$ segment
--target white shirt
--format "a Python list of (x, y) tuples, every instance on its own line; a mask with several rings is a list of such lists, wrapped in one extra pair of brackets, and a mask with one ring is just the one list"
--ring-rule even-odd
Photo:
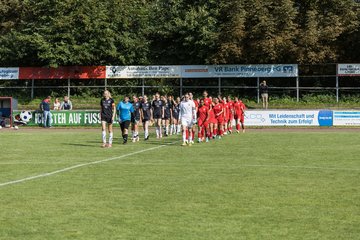
[(185, 100), (181, 102), (179, 108), (180, 111), (179, 116), (180, 119), (187, 119), (191, 120), (192, 119), (196, 119), (196, 114), (195, 103), (193, 101), (189, 100), (187, 101)]

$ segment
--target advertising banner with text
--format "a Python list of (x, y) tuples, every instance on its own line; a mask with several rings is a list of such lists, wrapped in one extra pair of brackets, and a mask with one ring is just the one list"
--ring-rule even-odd
[(338, 76), (360, 76), (360, 64), (338, 64), (337, 67), (337, 72)]
[(0, 80), (10, 80), (15, 79), (13, 80), (19, 79), (19, 68), (15, 67), (11, 68), (0, 68)]
[[(271, 126), (278, 127), (285, 126), (289, 127), (294, 126), (322, 126), (326, 127), (333, 126), (360, 126), (360, 111), (342, 111), (320, 110), (247, 110), (245, 113), (245, 126)], [(77, 111), (52, 111), (52, 120), (53, 126), (97, 126), (101, 124), (99, 110), (91, 110), (87, 111), (83, 110)], [(42, 126), (43, 117), (43, 113), (38, 111), (31, 111), (31, 118), (27, 125), (30, 126)], [(13, 111), (14, 119), (22, 117), (21, 111)], [(118, 124), (116, 120), (114, 124)]]
[(345, 111), (334, 111), (334, 121), (333, 125), (336, 126), (360, 126), (360, 111), (349, 111), (343, 110)]
[[(99, 111), (86, 111), (51, 111), (52, 115), (52, 126), (84, 126), (99, 125), (101, 124), (100, 113)], [(30, 120), (26, 125), (31, 126), (41, 126), (43, 123), (43, 113), (39, 111), (32, 111), (31, 114), (32, 116)], [(21, 121), (21, 117), (22, 116), (21, 111), (13, 111), (13, 115), (16, 119), (17, 114)]]
[(182, 66), (182, 71), (181, 76), (184, 78), (214, 78), (218, 77), (225, 78), (260, 77), (298, 77), (298, 64), (286, 64), (284, 65), (194, 65)]
[(120, 79), (139, 78), (180, 78), (181, 76), (181, 67), (179, 66), (107, 66), (106, 69), (106, 78), (116, 78)]
[(259, 111), (253, 110), (247, 110), (245, 113), (245, 125), (248, 126), (333, 126), (333, 112), (329, 110), (269, 110)]

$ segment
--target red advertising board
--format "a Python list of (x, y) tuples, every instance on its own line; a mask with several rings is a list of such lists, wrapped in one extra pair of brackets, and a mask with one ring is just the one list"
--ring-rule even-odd
[(102, 79), (106, 78), (106, 66), (70, 66), (68, 67), (49, 68), (37, 67), (20, 67), (19, 72), (19, 79), (25, 79), (23, 80), (30, 79)]

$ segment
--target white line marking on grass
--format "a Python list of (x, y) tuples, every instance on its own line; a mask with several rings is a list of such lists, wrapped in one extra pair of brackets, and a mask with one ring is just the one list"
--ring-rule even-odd
[(154, 150), (174, 144), (179, 141), (175, 141), (175, 142), (154, 147), (138, 151), (115, 157), (105, 159), (76, 165), (65, 168), (50, 172), (37, 175), (7, 182), (1, 183), (0, 182), (0, 187), (16, 184), (29, 181), (36, 179), (42, 178), (54, 175), (65, 172), (71, 171), (71, 170), (79, 168), (103, 163), (120, 159), (138, 154)]
[(360, 169), (354, 168), (344, 168), (330, 167), (326, 167), (308, 166), (299, 166), (293, 165), (295, 166), (287, 165), (239, 165), (239, 167), (251, 167), (268, 168), (287, 168), (304, 169), (311, 169), (328, 170), (336, 170), (353, 171), (360, 171)]
[[(230, 164), (212, 163), (205, 163), (199, 162), (201, 163), (191, 163), (191, 165), (212, 166), (224, 166), (234, 168), (244, 168), (248, 167), (259, 168), (272, 168), (277, 169), (275, 168), (293, 169), (291, 168), (298, 169), (313, 169), (317, 170), (348, 171), (360, 171), (360, 169), (358, 168), (347, 168), (327, 167), (305, 166), (299, 166), (293, 165), (295, 166), (287, 165), (246, 165), (248, 164), (243, 165), (239, 164), (239, 165), (234, 164), (228, 165)], [(187, 164), (189, 163), (180, 163), (158, 162), (153, 162), (155, 163), (147, 162), (120, 162), (116, 164), (125, 165), (155, 165), (153, 166), (160, 165), (178, 166), (182, 165)]]

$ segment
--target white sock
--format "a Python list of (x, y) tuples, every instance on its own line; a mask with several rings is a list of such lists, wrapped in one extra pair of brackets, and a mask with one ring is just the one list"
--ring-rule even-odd
[(156, 134), (158, 138), (159, 136), (159, 127), (156, 127)]
[(165, 133), (168, 134), (169, 132), (169, 126), (166, 126), (166, 128)]
[(103, 143), (106, 143), (106, 131), (102, 131), (102, 139)]
[(145, 130), (144, 134), (145, 132), (145, 138), (147, 138), (149, 133), (148, 134), (148, 130)]
[(189, 130), (189, 137), (188, 135), (189, 139), (189, 143), (192, 142), (192, 130)]
[(183, 131), (183, 137), (182, 135), (183, 139), (183, 142), (186, 142), (186, 131)]
[(180, 133), (181, 131), (181, 124), (178, 124), (177, 127), (177, 133)]
[(170, 135), (174, 134), (173, 133), (173, 130), (174, 126), (175, 125), (171, 124), (170, 129)]
[(110, 132), (109, 135), (109, 144), (112, 144), (113, 140), (113, 132)]

